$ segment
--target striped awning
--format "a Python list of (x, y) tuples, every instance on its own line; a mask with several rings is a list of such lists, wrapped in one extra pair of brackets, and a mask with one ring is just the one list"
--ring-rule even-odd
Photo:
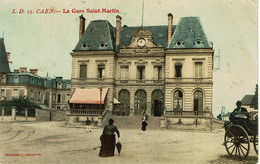
[(81, 89), (77, 88), (73, 94), (70, 100), (69, 99), (69, 103), (82, 104), (104, 104), (104, 102), (106, 95), (108, 91), (108, 88), (101, 89)]

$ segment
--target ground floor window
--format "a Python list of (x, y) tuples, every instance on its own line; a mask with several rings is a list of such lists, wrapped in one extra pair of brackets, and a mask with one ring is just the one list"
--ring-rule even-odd
[(183, 95), (182, 91), (178, 90), (174, 92), (174, 96), (173, 103), (174, 110), (183, 110)]
[(194, 92), (194, 100), (193, 103), (194, 101), (193, 107), (194, 105), (194, 111), (202, 111), (203, 109), (203, 95), (202, 91), (197, 90), (197, 91)]

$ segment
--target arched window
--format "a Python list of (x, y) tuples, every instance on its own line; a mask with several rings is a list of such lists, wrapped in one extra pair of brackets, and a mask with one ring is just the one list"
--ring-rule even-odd
[(140, 89), (137, 92), (136, 90), (135, 97), (135, 107), (134, 111), (135, 115), (141, 115), (143, 111), (146, 111), (146, 109), (147, 96), (146, 92), (144, 90)]
[(128, 90), (124, 89), (120, 91), (119, 94), (118, 99), (121, 104), (119, 105), (114, 105), (114, 114), (117, 115), (126, 115), (128, 116), (130, 112), (130, 92)]
[(164, 96), (162, 91), (158, 89), (157, 89), (153, 91), (151, 97), (152, 95), (152, 99), (151, 104), (152, 110), (151, 112), (153, 116), (159, 116), (163, 115), (164, 105)]
[(183, 95), (182, 91), (178, 90), (174, 92), (174, 97), (173, 104), (174, 110), (183, 110)]
[(202, 91), (201, 91), (198, 90), (194, 92), (194, 105), (193, 103), (194, 107), (194, 111), (203, 111), (203, 95)]

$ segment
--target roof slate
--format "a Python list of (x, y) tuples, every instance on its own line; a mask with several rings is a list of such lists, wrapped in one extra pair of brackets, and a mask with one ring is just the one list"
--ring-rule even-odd
[(6, 73), (10, 72), (9, 64), (8, 61), (6, 53), (6, 51), (4, 43), (4, 39), (2, 38), (0, 38), (0, 73)]
[(115, 49), (115, 40), (113, 26), (106, 20), (98, 20), (94, 21), (91, 21), (86, 30), (80, 39), (74, 50), (111, 50)]
[(176, 28), (172, 38), (167, 48), (171, 49), (180, 48), (211, 48), (208, 42), (207, 38), (201, 25), (200, 21), (198, 17), (182, 17)]
[[(164, 46), (162, 47), (170, 49), (177, 48), (212, 48), (209, 44), (198, 17), (183, 17), (177, 25), (172, 25), (172, 38), (170, 43), (168, 46), (168, 25), (152, 26), (146, 26), (142, 27), (142, 28), (151, 32), (152, 34), (154, 44)], [(91, 21), (83, 35), (80, 39), (74, 50), (119, 50), (117, 49), (129, 45), (131, 40), (131, 34), (141, 28), (140, 26), (128, 27), (124, 25), (121, 29), (121, 33), (119, 46), (115, 46), (116, 34), (116, 27), (114, 27), (106, 20), (98, 20), (94, 21)]]
[(245, 95), (241, 101), (242, 105), (252, 105), (252, 102), (254, 95)]
[[(153, 39), (153, 43), (157, 45), (158, 44), (166, 48), (168, 44), (168, 25), (162, 25), (160, 26), (146, 26), (142, 27), (142, 28), (151, 32), (152, 34)], [(120, 47), (129, 45), (130, 43), (131, 38), (131, 34), (135, 31), (136, 31), (141, 27), (122, 27), (120, 41)], [(174, 31), (176, 27), (176, 25), (173, 25), (172, 27), (172, 31)], [(114, 30), (115, 32), (115, 27)]]

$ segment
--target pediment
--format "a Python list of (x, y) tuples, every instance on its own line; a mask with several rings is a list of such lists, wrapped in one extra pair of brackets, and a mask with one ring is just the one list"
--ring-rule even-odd
[(152, 31), (151, 33), (150, 31), (143, 29), (142, 27), (132, 33), (131, 36), (131, 40), (129, 45), (125, 47), (130, 48), (140, 48), (140, 49), (144, 48), (159, 47), (157, 46), (153, 43)]

